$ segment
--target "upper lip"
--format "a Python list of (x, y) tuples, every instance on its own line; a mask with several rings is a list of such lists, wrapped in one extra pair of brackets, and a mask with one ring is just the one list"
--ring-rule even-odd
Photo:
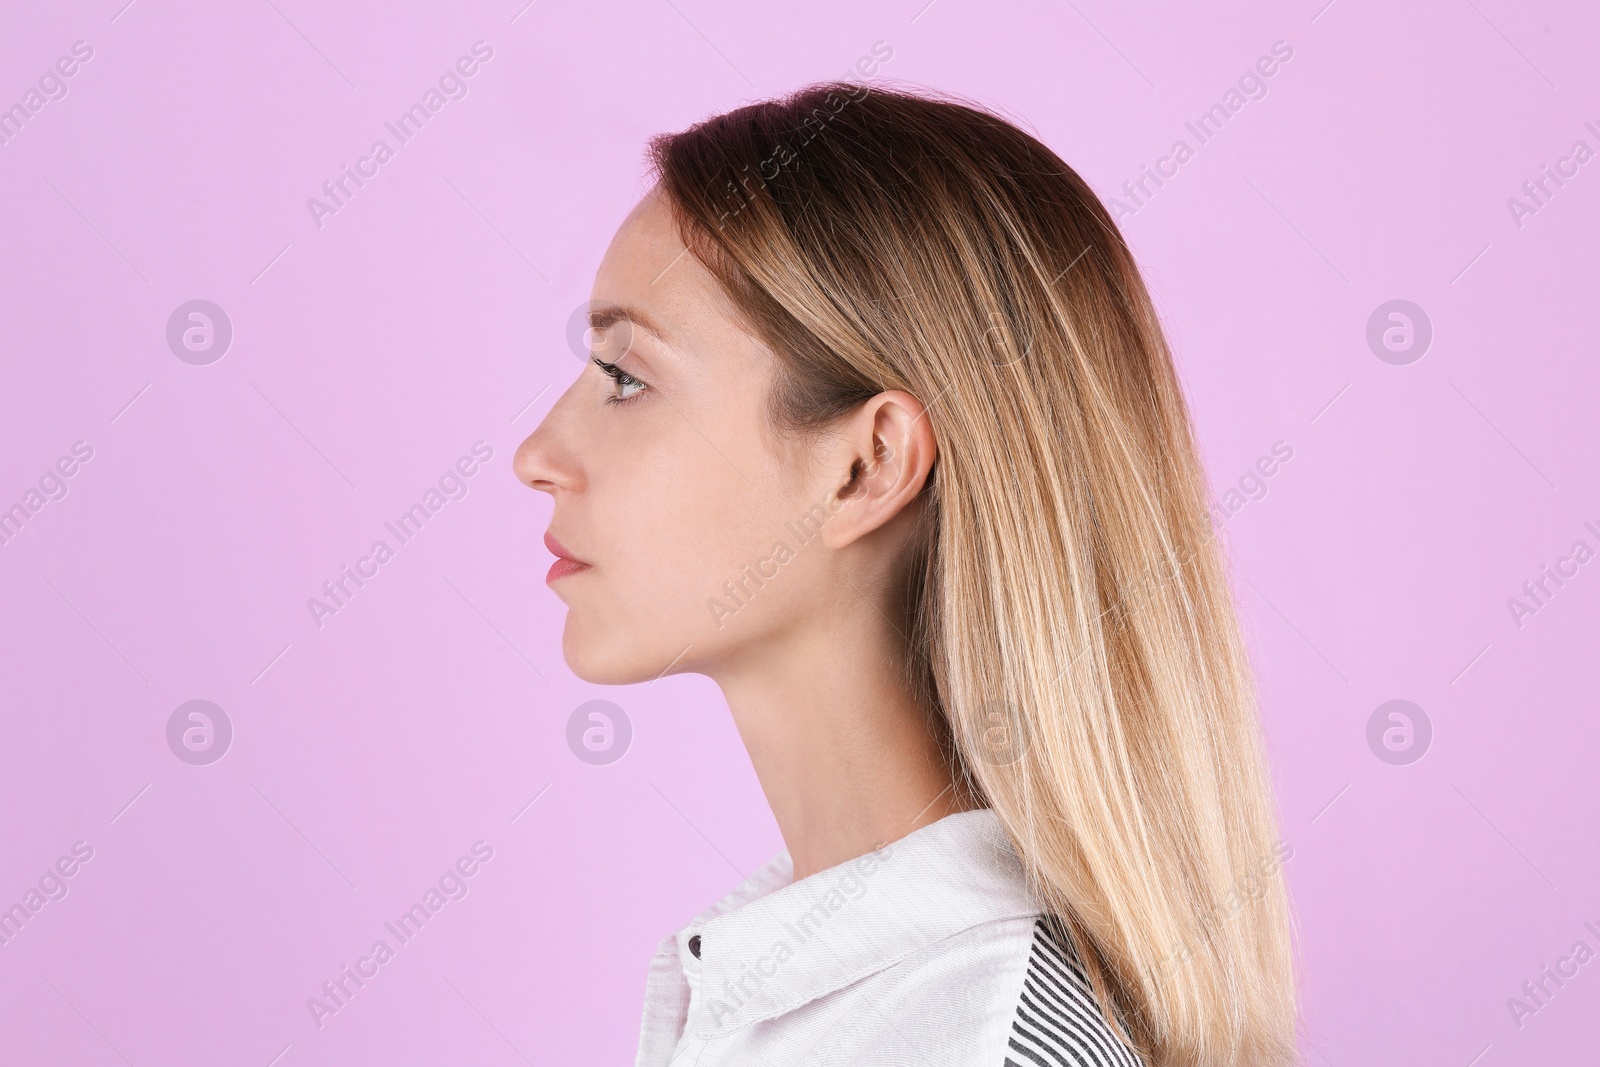
[(554, 556), (577, 563), (587, 565), (586, 561), (581, 560), (573, 553), (562, 545), (548, 530), (543, 536), (543, 540), (546, 547)]

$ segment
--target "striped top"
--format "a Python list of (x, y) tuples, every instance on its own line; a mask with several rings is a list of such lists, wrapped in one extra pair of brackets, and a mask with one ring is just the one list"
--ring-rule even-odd
[(1069, 944), (1041, 917), (1035, 924), (1034, 938), (1003, 1067), (1145, 1067), (1145, 1062), (1105, 1020), (1091, 986)]

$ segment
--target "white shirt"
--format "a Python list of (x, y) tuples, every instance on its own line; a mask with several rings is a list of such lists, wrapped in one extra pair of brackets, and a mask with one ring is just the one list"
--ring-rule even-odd
[(739, 887), (662, 942), (650, 965), (637, 1067), (775, 1067), (858, 1064), (887, 1067), (1144, 1067), (1121, 1035), (1106, 1022), (1072, 952), (1046, 925), (1011, 845), (992, 810), (981, 809), (949, 815), (873, 852), (794, 882), (790, 855), (782, 851)]

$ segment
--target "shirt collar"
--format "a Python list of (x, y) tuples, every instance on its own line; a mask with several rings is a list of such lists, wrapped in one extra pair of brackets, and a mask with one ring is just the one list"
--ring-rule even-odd
[[(1041, 913), (1039, 904), (1028, 888), (1020, 864), (995, 814), (987, 808), (952, 814), (876, 850), (793, 883), (791, 856), (782, 851), (739, 887), (669, 939), (677, 950), (661, 964), (676, 963), (686, 984), (698, 993), (697, 1036), (710, 1039), (785, 1013), (890, 966), (932, 944), (983, 923)], [(689, 941), (698, 934), (699, 959), (690, 950)]]

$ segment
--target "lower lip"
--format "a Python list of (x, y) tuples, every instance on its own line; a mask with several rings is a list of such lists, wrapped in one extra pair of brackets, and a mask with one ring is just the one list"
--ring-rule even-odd
[(546, 579), (547, 583), (551, 583), (558, 579), (590, 569), (590, 565), (563, 558), (557, 558), (548, 571)]

